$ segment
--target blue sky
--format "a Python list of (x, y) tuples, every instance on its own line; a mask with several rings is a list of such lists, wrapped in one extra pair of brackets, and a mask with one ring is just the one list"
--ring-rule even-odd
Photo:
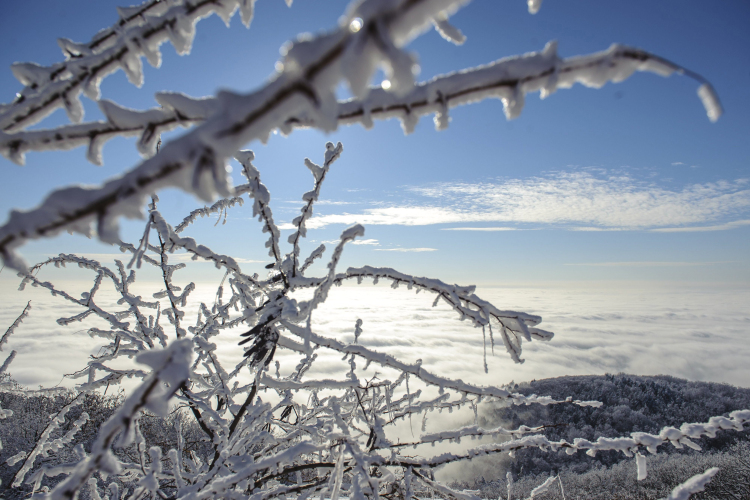
[[(451, 19), (469, 38), (463, 46), (453, 46), (431, 31), (412, 43), (422, 70), (418, 80), (542, 48), (548, 40), (558, 40), (561, 57), (600, 51), (617, 42), (646, 49), (702, 74), (714, 84), (727, 113), (716, 123), (709, 122), (696, 95), (697, 84), (688, 78), (637, 74), (623, 83), (596, 90), (579, 87), (559, 91), (544, 101), (531, 94), (519, 119), (506, 121), (499, 101), (488, 101), (452, 110), (449, 130), (436, 132), (429, 117), (422, 120), (413, 134), (405, 137), (397, 121), (378, 122), (372, 131), (353, 125), (328, 135), (315, 131), (295, 131), (290, 137), (272, 136), (267, 145), (251, 144), (263, 179), (271, 191), (276, 222), (290, 222), (301, 206), (300, 195), (313, 184), (302, 158), (321, 163), (325, 141), (341, 141), (346, 149), (326, 182), (311, 225), (309, 250), (322, 241), (333, 241), (349, 223), (365, 223), (366, 241), (347, 250), (344, 265), (390, 266), (411, 274), (434, 276), (452, 282), (488, 284), (530, 281), (647, 280), (747, 284), (750, 280), (750, 110), (749, 3), (740, 1), (545, 1), (539, 14), (531, 16), (521, 0), (475, 0)], [(139, 89), (129, 84), (121, 71), (109, 77), (102, 84), (102, 96), (138, 110), (154, 106), (153, 93), (169, 89), (195, 96), (212, 95), (221, 88), (250, 92), (271, 75), (282, 44), (299, 33), (334, 27), (346, 1), (296, 0), (290, 9), (280, 0), (260, 0), (249, 31), (234, 17), (228, 30), (216, 16), (200, 22), (191, 55), (180, 58), (169, 45), (162, 45), (164, 61), (159, 71), (145, 64), (145, 85)], [(115, 1), (4, 1), (0, 31), (0, 101), (9, 102), (20, 87), (7, 67), (16, 60), (48, 64), (61, 60), (56, 37), (84, 41), (116, 20)], [(84, 147), (66, 152), (29, 153), (24, 168), (0, 158), (4, 173), (0, 201), (3, 215), (15, 208), (32, 208), (54, 187), (76, 183), (97, 184), (140, 162), (132, 140), (114, 139), (105, 147), (103, 168), (86, 163)], [(190, 234), (218, 251), (243, 258), (250, 270), (268, 261), (258, 225), (247, 210), (234, 210), (224, 227), (203, 221)], [(25, 254), (30, 261), (61, 251), (110, 255), (116, 250), (78, 236), (67, 236), (26, 245)], [(163, 214), (175, 224), (200, 202), (180, 192), (161, 193)], [(126, 240), (141, 236), (141, 221), (124, 225)], [(62, 110), (39, 125), (44, 128), (67, 122)], [(85, 100), (87, 121), (101, 117), (95, 105)]]

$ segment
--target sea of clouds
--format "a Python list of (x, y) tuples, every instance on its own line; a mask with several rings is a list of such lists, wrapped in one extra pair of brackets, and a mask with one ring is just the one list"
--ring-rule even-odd
[[(467, 322), (459, 321), (454, 311), (443, 302), (432, 308), (433, 294), (401, 288), (394, 290), (388, 284), (374, 285), (367, 283), (333, 288), (328, 301), (313, 314), (314, 331), (349, 342), (353, 341), (355, 321), (362, 318), (364, 332), (358, 342), (411, 363), (421, 358), (423, 366), (441, 375), (483, 385), (498, 385), (556, 376), (626, 372), (641, 375), (667, 374), (692, 380), (723, 382), (747, 387), (750, 380), (750, 310), (750, 287), (670, 285), (632, 282), (602, 283), (553, 283), (522, 286), (483, 287), (476, 293), (502, 309), (522, 311), (543, 316), (542, 328), (556, 333), (550, 342), (534, 341), (523, 345), (524, 364), (514, 364), (500, 342), (492, 349), (489, 337)], [(91, 318), (62, 327), (55, 320), (82, 312), (81, 307), (32, 286), (18, 292), (18, 279), (4, 272), (0, 277), (0, 332), (4, 332), (31, 299), (32, 311), (3, 346), (2, 360), (13, 348), (19, 352), (9, 370), (15, 379), (30, 387), (74, 384), (83, 380), (63, 379), (63, 375), (84, 368), (91, 355), (97, 355), (104, 342), (87, 334), (89, 326), (107, 327), (103, 321)], [(226, 368), (242, 360), (242, 348), (236, 345), (245, 326), (213, 338)], [(309, 376), (343, 378), (350, 365), (339, 356), (322, 354)], [(200, 284), (187, 308), (187, 324), (194, 324), (196, 307), (201, 300), (211, 306), (215, 299), (215, 286)], [(300, 356), (279, 352), (282, 374), (292, 371)], [(72, 281), (61, 287), (78, 296), (91, 285)], [(103, 286), (100, 303), (111, 301), (111, 310), (125, 309), (115, 304), (116, 295)], [(146, 299), (159, 287), (154, 284), (134, 289)], [(363, 374), (369, 378), (378, 370), (373, 365)], [(488, 373), (483, 370), (485, 348)]]

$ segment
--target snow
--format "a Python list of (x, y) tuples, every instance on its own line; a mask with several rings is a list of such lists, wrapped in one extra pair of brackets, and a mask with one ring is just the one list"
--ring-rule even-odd
[(542, 0), (527, 0), (528, 9), (530, 14), (535, 14), (540, 10), (542, 2)]
[(719, 469), (715, 467), (705, 471), (704, 473), (696, 475), (691, 478), (674, 489), (671, 493), (665, 500), (688, 500), (692, 494), (703, 491), (707, 483), (718, 473)]
[(529, 500), (533, 499), (545, 493), (549, 492), (554, 483), (559, 478), (556, 476), (552, 476), (547, 479), (540, 485), (536, 487), (532, 490), (530, 495)]
[(721, 105), (717, 94), (712, 86), (708, 83), (703, 83), (698, 90), (698, 94), (706, 110), (708, 117), (712, 122), (716, 122), (723, 113), (723, 109)]

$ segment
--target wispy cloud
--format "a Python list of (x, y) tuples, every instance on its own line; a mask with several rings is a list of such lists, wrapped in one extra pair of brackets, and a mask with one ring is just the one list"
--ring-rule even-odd
[(672, 162), (671, 165), (674, 166), (678, 166), (685, 165), (685, 163), (677, 161), (678, 162)]
[(328, 200), (317, 200), (319, 201), (315, 201), (316, 205), (348, 205), (357, 204), (354, 202), (344, 201)]
[[(349, 243), (353, 245), (367, 245), (376, 246), (381, 245), (377, 239), (366, 239), (364, 240), (355, 240)], [(320, 243), (327, 244), (338, 244), (341, 240), (325, 240)]]
[(427, 252), (438, 251), (434, 248), (423, 247), (418, 248), (391, 248), (387, 249), (381, 248), (375, 249), (375, 251), (400, 252)]
[(514, 227), (455, 227), (453, 228), (443, 228), (440, 230), (449, 231), (483, 231), (487, 232), (504, 231), (512, 231), (518, 229)]
[(716, 231), (732, 229), (750, 224), (750, 220), (738, 220), (722, 224), (709, 226), (671, 227), (650, 229), (654, 232), (695, 232)]
[[(695, 230), (722, 230), (744, 225), (750, 210), (750, 192), (748, 179), (689, 185), (677, 190), (640, 180), (624, 174), (609, 175), (605, 172), (588, 170), (573, 172), (559, 172), (543, 177), (479, 183), (446, 183), (408, 188), (407, 193), (414, 199), (407, 203), (369, 208), (357, 213), (342, 213), (317, 216), (308, 221), (308, 228), (318, 228), (333, 224), (398, 225), (413, 226), (439, 224), (504, 223), (537, 224), (575, 230), (642, 230), (687, 231), (691, 228), (712, 228)], [(739, 217), (743, 219), (709, 226), (705, 224)], [(484, 229), (473, 227), (462, 230), (505, 230), (501, 229)]]
[[(435, 251), (438, 249), (432, 248), (402, 248), (374, 248), (373, 250), (377, 251), (396, 252), (426, 252)], [(379, 240), (375, 239), (366, 239), (362, 240), (355, 240), (349, 243), (355, 245), (376, 246), (380, 246)], [(326, 241), (322, 241), (322, 243), (327, 244), (338, 244), (340, 240), (330, 240)]]
[(566, 263), (565, 266), (581, 266), (604, 267), (684, 267), (707, 266), (726, 264), (733, 264), (737, 262), (733, 261), (694, 262), (651, 261), (626, 261), (624, 262), (604, 262), (582, 263)]
[[(115, 260), (119, 260), (127, 265), (132, 259), (133, 255), (129, 252), (125, 253), (97, 253), (83, 252), (78, 255), (90, 260), (94, 260), (106, 265), (113, 264)], [(170, 262), (189, 262), (193, 261), (193, 254), (184, 252), (167, 254)], [(234, 260), (238, 263), (262, 263), (267, 261), (235, 257)], [(213, 266), (213, 262), (198, 257), (194, 262), (199, 263), (211, 263)], [(147, 255), (158, 259), (158, 254), (150, 252)], [(56, 257), (58, 254), (48, 254), (49, 257)]]

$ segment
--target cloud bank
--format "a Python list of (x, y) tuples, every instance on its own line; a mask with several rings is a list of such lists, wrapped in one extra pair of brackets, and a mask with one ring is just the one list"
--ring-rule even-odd
[[(307, 224), (309, 228), (319, 228), (334, 224), (394, 225), (415, 226), (439, 224), (498, 223), (529, 224), (577, 230), (649, 230), (662, 232), (727, 230), (750, 224), (750, 179), (689, 185), (679, 189), (672, 189), (621, 174), (609, 175), (600, 171), (588, 171), (558, 172), (542, 177), (478, 183), (446, 183), (408, 188), (405, 193), (413, 198), (409, 202), (365, 209), (357, 213), (343, 212), (314, 216)], [(457, 227), (449, 229), (500, 231), (508, 228)]]
[[(422, 358), (424, 367), (442, 375), (488, 386), (556, 376), (626, 372), (642, 375), (667, 374), (694, 380), (725, 382), (746, 387), (750, 378), (750, 342), (749, 288), (680, 287), (669, 288), (639, 287), (523, 287), (478, 289), (478, 294), (503, 309), (523, 311), (543, 316), (542, 327), (556, 333), (552, 341), (523, 343), (525, 364), (513, 364), (500, 341), (496, 343), (493, 356), (489, 336), (459, 320), (452, 309), (441, 302), (433, 308), (434, 294), (390, 288), (390, 282), (375, 287), (366, 282), (361, 285), (332, 288), (329, 299), (312, 315), (315, 332), (352, 343), (356, 319), (364, 320), (360, 343), (410, 363)], [(80, 309), (35, 288), (20, 294), (5, 287), (1, 297), (5, 306), (0, 312), (1, 324), (9, 326), (29, 299), (33, 300), (31, 314), (10, 338), (2, 358), (13, 348), (19, 352), (9, 371), (15, 378), (29, 386), (58, 384), (62, 374), (83, 369), (91, 354), (96, 355), (103, 342), (86, 334), (89, 326), (107, 327), (97, 319), (60, 327), (55, 319), (80, 313)], [(236, 344), (247, 327), (241, 326), (213, 338), (224, 367), (231, 367), (242, 359), (243, 349)], [(313, 370), (308, 375), (312, 378), (345, 378), (350, 367), (340, 356), (321, 349)], [(199, 300), (213, 305), (216, 288), (199, 286), (186, 309), (186, 322), (193, 324)], [(299, 355), (279, 352), (282, 374), (292, 371), (299, 361)], [(388, 370), (372, 365), (362, 376), (371, 377), (377, 371), (382, 379), (392, 376)], [(481, 367), (486, 339), (489, 375)], [(72, 292), (88, 290), (88, 284), (64, 287)], [(145, 290), (136, 292), (150, 297)]]

